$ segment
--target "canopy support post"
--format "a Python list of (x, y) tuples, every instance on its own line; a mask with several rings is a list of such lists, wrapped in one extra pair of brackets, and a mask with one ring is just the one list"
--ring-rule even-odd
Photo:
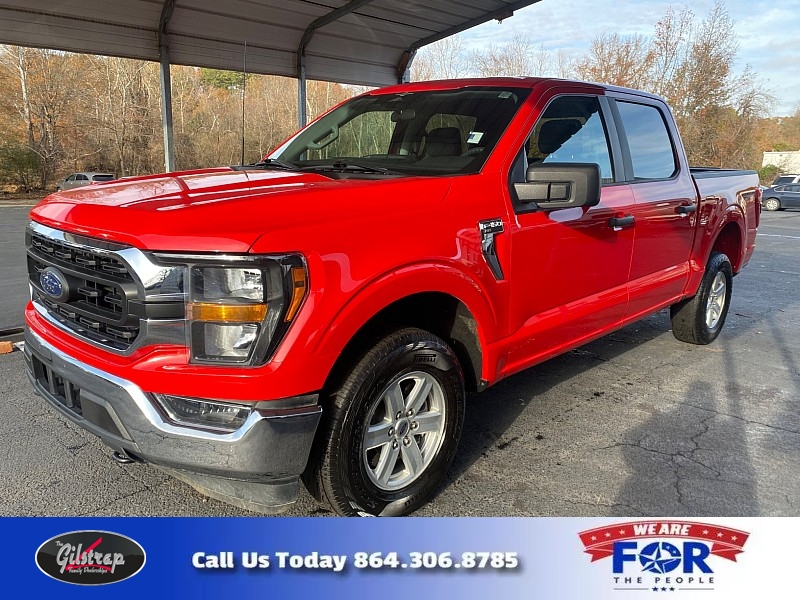
[(160, 21), (159, 33), (160, 75), (160, 83), (163, 133), (164, 139), (165, 172), (171, 172), (176, 171), (174, 143), (173, 121), (171, 87), (171, 81), (167, 29), (168, 24), (174, 10), (174, 0), (166, 0), (163, 6)]
[(342, 6), (314, 20), (306, 29), (301, 39), (297, 52), (298, 103), (298, 120), (300, 128), (304, 127), (307, 122), (307, 88), (305, 62), (306, 49), (316, 30), (329, 24), (349, 14), (374, 0), (351, 0)]

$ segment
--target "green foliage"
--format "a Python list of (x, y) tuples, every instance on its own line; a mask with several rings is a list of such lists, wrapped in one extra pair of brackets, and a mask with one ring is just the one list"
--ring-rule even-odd
[(42, 169), (42, 161), (40, 156), (30, 148), (24, 145), (12, 141), (0, 144), (0, 180), (15, 183), (25, 188), (30, 189), (37, 187)]
[(203, 68), (201, 71), (201, 81), (203, 85), (220, 89), (233, 90), (238, 90), (252, 77), (251, 73), (246, 75), (241, 72)]
[(757, 170), (759, 177), (761, 183), (765, 185), (770, 185), (775, 178), (781, 174), (781, 168), (775, 165), (770, 164), (762, 167)]
[(791, 145), (785, 142), (776, 142), (772, 144), (772, 151), (779, 152), (786, 152), (795, 150), (791, 146)]

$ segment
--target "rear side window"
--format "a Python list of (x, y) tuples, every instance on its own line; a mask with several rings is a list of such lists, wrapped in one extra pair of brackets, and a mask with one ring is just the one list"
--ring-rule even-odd
[(634, 180), (669, 179), (677, 172), (677, 165), (671, 139), (663, 116), (660, 110), (654, 106), (618, 101), (617, 105), (625, 132), (631, 156)]
[(100, 182), (105, 181), (110, 181), (114, 179), (114, 175), (96, 175), (92, 177), (93, 182), (94, 181)]

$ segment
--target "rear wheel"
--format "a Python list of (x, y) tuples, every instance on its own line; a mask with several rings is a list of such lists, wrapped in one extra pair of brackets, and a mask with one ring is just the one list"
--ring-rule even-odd
[(769, 211), (775, 211), (780, 210), (781, 206), (780, 201), (776, 198), (767, 198), (764, 202), (764, 208)]
[(322, 504), (345, 516), (396, 516), (411, 513), (423, 504), (447, 472), (456, 450), (464, 417), (464, 386), (462, 370), (454, 353), (441, 339), (423, 330), (407, 328), (387, 336), (360, 359), (339, 387), (327, 396), (323, 409), (323, 420), (303, 479), (311, 494)]
[(717, 338), (724, 324), (729, 307), (732, 289), (732, 266), (727, 256), (719, 252), (712, 252), (701, 283), (695, 296), (675, 304), (671, 308), (671, 318), (674, 336), (681, 341), (701, 345), (709, 344)]

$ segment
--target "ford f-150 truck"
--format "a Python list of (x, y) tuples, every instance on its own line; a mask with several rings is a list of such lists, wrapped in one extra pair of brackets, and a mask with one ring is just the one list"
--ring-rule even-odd
[(418, 509), (445, 474), (458, 447), (468, 392), (480, 391), (504, 378), (669, 306), (675, 338), (696, 344), (710, 344), (722, 330), (731, 298), (732, 280), (752, 256), (760, 212), (758, 177), (753, 171), (690, 170), (671, 112), (661, 98), (638, 91), (555, 79), (495, 78), (405, 84), (369, 92), (334, 107), (256, 164), (141, 177), (55, 193), (32, 209), (26, 237), (31, 300), (26, 309), (26, 362), (34, 389), (66, 418), (103, 439), (119, 462), (144, 461), (159, 466), (210, 496), (260, 512), (276, 511), (296, 500), (301, 478), (317, 500), (342, 515), (402, 515)]

